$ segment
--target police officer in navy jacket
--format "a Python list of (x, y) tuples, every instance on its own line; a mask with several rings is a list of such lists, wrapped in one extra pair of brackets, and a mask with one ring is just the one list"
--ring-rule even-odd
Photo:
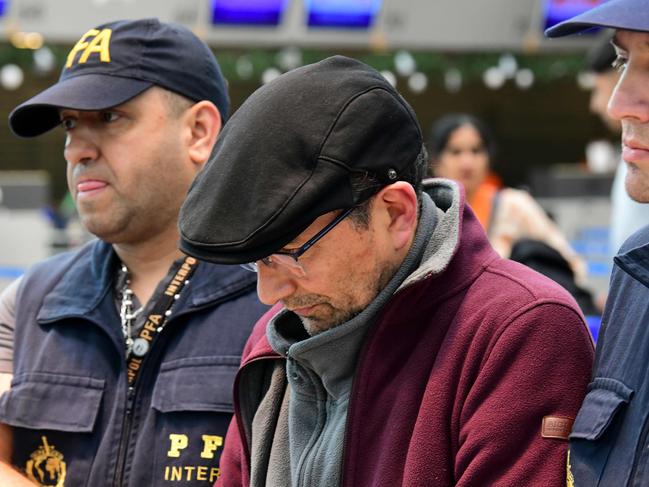
[[(570, 453), (568, 465), (568, 486), (649, 486), (649, 376), (647, 372), (649, 359), (649, 226), (639, 230), (624, 243), (615, 257), (609, 292), (597, 346), (595, 364), (588, 393), (576, 418), (570, 437)], [(614, 119), (620, 121), (622, 129), (622, 157), (628, 169), (625, 181), (626, 191), (633, 200), (644, 204), (649, 200), (649, 0), (612, 0), (549, 29), (546, 33), (551, 37), (566, 35), (601, 26), (616, 29), (612, 42), (618, 55), (613, 65), (620, 70), (620, 77), (608, 105), (608, 113)]]
[(68, 183), (84, 226), (99, 238), (78, 250), (35, 265), (23, 278), (16, 296), (12, 387), (0, 398), (0, 457), (0, 485), (105, 486), (212, 485), (219, 475), (219, 461), (227, 425), (232, 413), (231, 388), (243, 346), (254, 323), (266, 308), (255, 299), (255, 276), (237, 267), (200, 263), (178, 251), (177, 217), (182, 201), (194, 177), (206, 161), (228, 113), (229, 102), (224, 78), (210, 49), (186, 28), (150, 19), (112, 22), (87, 31), (69, 53), (58, 83), (17, 107), (10, 115), (10, 127), (17, 135), (32, 138), (61, 124), (66, 133), (65, 149)]

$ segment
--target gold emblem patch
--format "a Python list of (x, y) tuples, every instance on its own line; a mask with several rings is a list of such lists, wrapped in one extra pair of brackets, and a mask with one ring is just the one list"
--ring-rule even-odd
[(42, 436), (43, 445), (30, 455), (30, 459), (26, 464), (26, 473), (27, 477), (38, 485), (45, 487), (64, 487), (66, 475), (66, 464), (63, 455), (55, 449), (53, 445), (49, 445), (46, 437)]

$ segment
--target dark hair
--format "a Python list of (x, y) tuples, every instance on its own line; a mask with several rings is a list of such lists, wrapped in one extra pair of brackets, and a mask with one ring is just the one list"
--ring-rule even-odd
[(588, 52), (585, 59), (585, 70), (599, 74), (601, 74), (613, 70), (612, 64), (616, 58), (616, 53), (614, 48), (611, 43), (611, 36), (606, 36), (591, 48)]
[(473, 115), (464, 113), (453, 113), (444, 116), (437, 120), (431, 128), (428, 146), (432, 161), (437, 160), (446, 147), (451, 136), (458, 128), (467, 125), (471, 126), (477, 130), (491, 162), (495, 159), (495, 142), (491, 132), (483, 122)]
[[(385, 186), (378, 177), (369, 173), (352, 173), (350, 180), (353, 192), (358, 195), (371, 195), (359, 204), (356, 210), (351, 213), (349, 217), (352, 222), (357, 228), (366, 229), (369, 224), (369, 210), (371, 202), (376, 194)], [(422, 181), (425, 174), (428, 161), (428, 156), (426, 147), (422, 144), (418, 155), (411, 165), (408, 166), (399, 179), (409, 183), (413, 186), (419, 199), (422, 188)]]

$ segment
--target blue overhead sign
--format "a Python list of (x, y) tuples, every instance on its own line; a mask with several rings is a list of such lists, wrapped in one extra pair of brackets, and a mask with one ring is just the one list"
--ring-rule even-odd
[(546, 0), (545, 5), (545, 20), (543, 28), (546, 29), (571, 18), (604, 3), (607, 0)]
[(308, 18), (308, 24), (310, 27), (351, 28), (366, 29), (372, 26), (381, 8), (382, 0), (304, 0)]
[(288, 0), (211, 0), (212, 24), (221, 25), (277, 26), (281, 21), (282, 16), (288, 4)]

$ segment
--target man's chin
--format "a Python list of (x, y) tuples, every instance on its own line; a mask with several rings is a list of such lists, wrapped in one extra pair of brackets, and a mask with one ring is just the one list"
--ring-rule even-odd
[(321, 333), (344, 324), (352, 319), (359, 314), (361, 310), (350, 312), (343, 316), (326, 319), (321, 319), (314, 317), (304, 317), (298, 315), (305, 329), (310, 336), (314, 336)]
[(628, 169), (625, 184), (625, 188), (627, 193), (631, 199), (639, 203), (649, 203), (649, 191), (645, 182), (648, 178), (644, 175), (642, 170), (634, 163), (627, 163)]
[(327, 323), (309, 318), (303, 317), (299, 317), (306, 331), (310, 336), (314, 336), (328, 330), (337, 325), (333, 324)]

